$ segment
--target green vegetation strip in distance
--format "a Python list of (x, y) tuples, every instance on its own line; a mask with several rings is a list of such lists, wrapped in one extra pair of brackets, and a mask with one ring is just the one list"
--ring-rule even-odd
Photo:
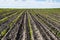
[(0, 15), (3, 15), (13, 10), (1, 10)]
[[(50, 14), (53, 14), (53, 12), (57, 11), (57, 9), (55, 10), (54, 9), (49, 10), (49, 9), (46, 9), (44, 10), (42, 9), (42, 13), (41, 13), (41, 10), (39, 12), (36, 12), (37, 10), (33, 12), (36, 12), (36, 14), (39, 13), (39, 14), (44, 14), (45, 17), (47, 14), (50, 15)], [(57, 20), (56, 18), (51, 18), (53, 20), (59, 23), (60, 21)], [(51, 10), (54, 10), (54, 11)], [(46, 11), (46, 12), (45, 11)]]
[[(14, 12), (12, 12), (13, 10), (12, 10), (8, 12), (3, 14), (2, 16), (5, 16), (11, 14), (11, 16)], [(20, 10), (16, 11), (15, 9), (14, 11), (16, 12), (14, 13), (18, 12), (22, 11)]]

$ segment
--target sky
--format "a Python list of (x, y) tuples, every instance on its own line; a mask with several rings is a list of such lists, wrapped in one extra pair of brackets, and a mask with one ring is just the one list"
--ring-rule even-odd
[(60, 0), (0, 0), (0, 8), (60, 8)]

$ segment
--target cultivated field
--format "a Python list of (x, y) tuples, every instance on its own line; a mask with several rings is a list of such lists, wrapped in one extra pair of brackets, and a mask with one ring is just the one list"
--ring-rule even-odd
[(0, 9), (0, 40), (60, 40), (60, 9), (56, 8), (57, 9)]

